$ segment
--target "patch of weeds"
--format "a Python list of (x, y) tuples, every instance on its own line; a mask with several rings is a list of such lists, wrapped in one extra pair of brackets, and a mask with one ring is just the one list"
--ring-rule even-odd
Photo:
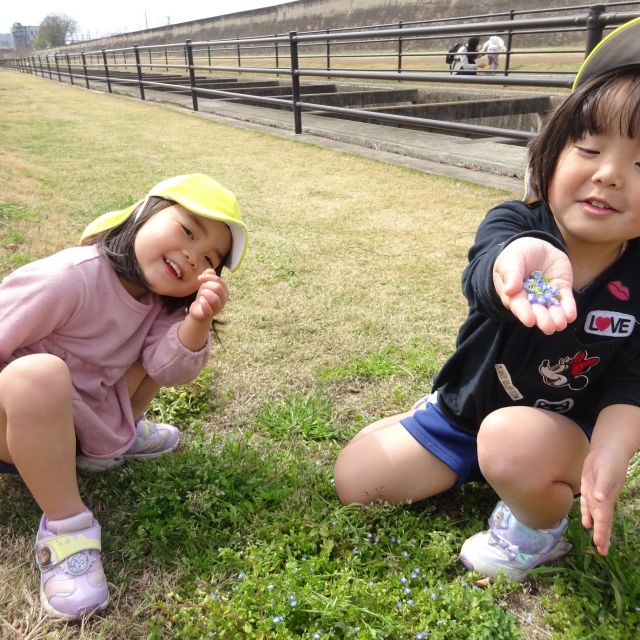
[(211, 415), (213, 401), (212, 386), (213, 374), (209, 368), (205, 367), (194, 381), (180, 387), (162, 388), (154, 399), (146, 415), (153, 421), (176, 425), (183, 430), (187, 430), (203, 423)]
[(521, 637), (515, 617), (496, 603), (506, 588), (498, 584), (481, 591), (457, 575), (460, 568), (451, 566), (451, 555), (461, 542), (448, 521), (424, 522), (421, 513), (382, 507), (373, 509), (324, 507), (320, 510), (310, 509), (303, 513), (291, 512), (288, 521), (272, 528), (270, 533), (263, 527), (260, 543), (250, 542), (239, 549), (221, 549), (220, 554), (227, 566), (224, 580), (212, 580), (194, 593), (176, 592), (154, 598), (150, 603), (156, 614), (152, 634), (169, 631), (172, 637), (269, 638), (437, 638), (514, 640)]
[(38, 216), (30, 212), (23, 205), (0, 202), (0, 222), (5, 222), (8, 220), (17, 220), (34, 219)]
[(3, 261), (9, 269), (13, 270), (19, 267), (34, 261), (37, 258), (31, 254), (20, 251), (16, 251), (6, 256)]
[(389, 346), (380, 351), (363, 358), (354, 358), (342, 366), (325, 369), (319, 373), (319, 378), (326, 380), (358, 379), (365, 380), (371, 380), (403, 376), (415, 379), (424, 385), (426, 381), (430, 382), (438, 371), (441, 365), (439, 352), (434, 348), (424, 345), (417, 340), (413, 340), (403, 347)]
[(337, 421), (332, 400), (329, 396), (308, 393), (291, 395), (279, 401), (267, 401), (259, 412), (254, 424), (261, 431), (277, 439), (288, 439), (301, 438), (305, 440), (315, 441), (341, 438), (341, 432), (336, 426)]
[(560, 567), (545, 567), (534, 570), (533, 575), (539, 579), (552, 581), (554, 593), (560, 598), (551, 600), (547, 603), (552, 612), (547, 616), (556, 629), (563, 629), (563, 638), (574, 639), (586, 637), (605, 640), (624, 640), (635, 636), (640, 625), (640, 575), (637, 570), (629, 569), (636, 566), (640, 551), (636, 531), (627, 518), (618, 512), (615, 517), (612, 545), (607, 556), (600, 556), (593, 546), (590, 533), (581, 526), (579, 515), (575, 515), (570, 519), (568, 537), (575, 548)]

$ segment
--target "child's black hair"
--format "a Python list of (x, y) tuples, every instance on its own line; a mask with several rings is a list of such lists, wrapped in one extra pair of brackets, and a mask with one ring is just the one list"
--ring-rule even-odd
[(633, 138), (640, 136), (640, 67), (636, 65), (610, 71), (599, 75), (586, 82), (570, 95), (553, 111), (539, 135), (530, 142), (529, 151), (530, 186), (541, 200), (548, 201), (549, 189), (560, 156), (568, 144), (580, 140), (587, 134), (599, 134), (609, 131), (618, 133), (622, 136)]

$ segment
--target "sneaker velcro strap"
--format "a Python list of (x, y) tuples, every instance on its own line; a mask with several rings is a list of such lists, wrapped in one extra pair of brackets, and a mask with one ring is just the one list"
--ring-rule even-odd
[[(76, 553), (87, 550), (101, 550), (100, 527), (96, 526), (84, 531), (62, 534), (36, 542), (35, 548), (36, 552), (35, 556), (37, 565), (42, 569), (46, 569), (58, 564)], [(85, 532), (91, 532), (91, 537)]]

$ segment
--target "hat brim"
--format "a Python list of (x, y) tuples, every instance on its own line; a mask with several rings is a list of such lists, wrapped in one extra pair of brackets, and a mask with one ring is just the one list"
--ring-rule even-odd
[(606, 36), (590, 53), (584, 61), (577, 73), (572, 87), (574, 91), (580, 85), (599, 74), (613, 69), (626, 67), (640, 64), (640, 18), (636, 18), (620, 26)]

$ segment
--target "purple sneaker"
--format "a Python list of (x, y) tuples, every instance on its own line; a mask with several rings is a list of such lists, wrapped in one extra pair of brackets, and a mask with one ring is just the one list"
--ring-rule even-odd
[(518, 521), (504, 502), (499, 501), (489, 519), (489, 530), (481, 532), (467, 539), (461, 548), (460, 559), (468, 569), (489, 577), (496, 577), (499, 572), (513, 580), (520, 581), (524, 579), (528, 571), (540, 565), (560, 558), (570, 551), (571, 545), (564, 537), (568, 522), (566, 516), (556, 527), (549, 529), (534, 529), (526, 526)]
[(101, 541), (101, 529), (91, 512), (87, 511), (67, 519), (48, 522), (44, 514), (41, 520), (35, 543), (35, 559), (41, 573), (40, 592), (43, 609), (53, 617), (65, 619), (78, 619), (92, 612), (106, 608), (108, 604), (108, 586), (100, 559)]
[(120, 466), (127, 459), (152, 459), (174, 450), (180, 442), (181, 437), (180, 432), (177, 428), (171, 425), (152, 422), (144, 417), (136, 421), (136, 438), (130, 448), (123, 454), (115, 458), (103, 459), (94, 458), (81, 454), (76, 457), (76, 466), (80, 471), (89, 472), (102, 472)]

